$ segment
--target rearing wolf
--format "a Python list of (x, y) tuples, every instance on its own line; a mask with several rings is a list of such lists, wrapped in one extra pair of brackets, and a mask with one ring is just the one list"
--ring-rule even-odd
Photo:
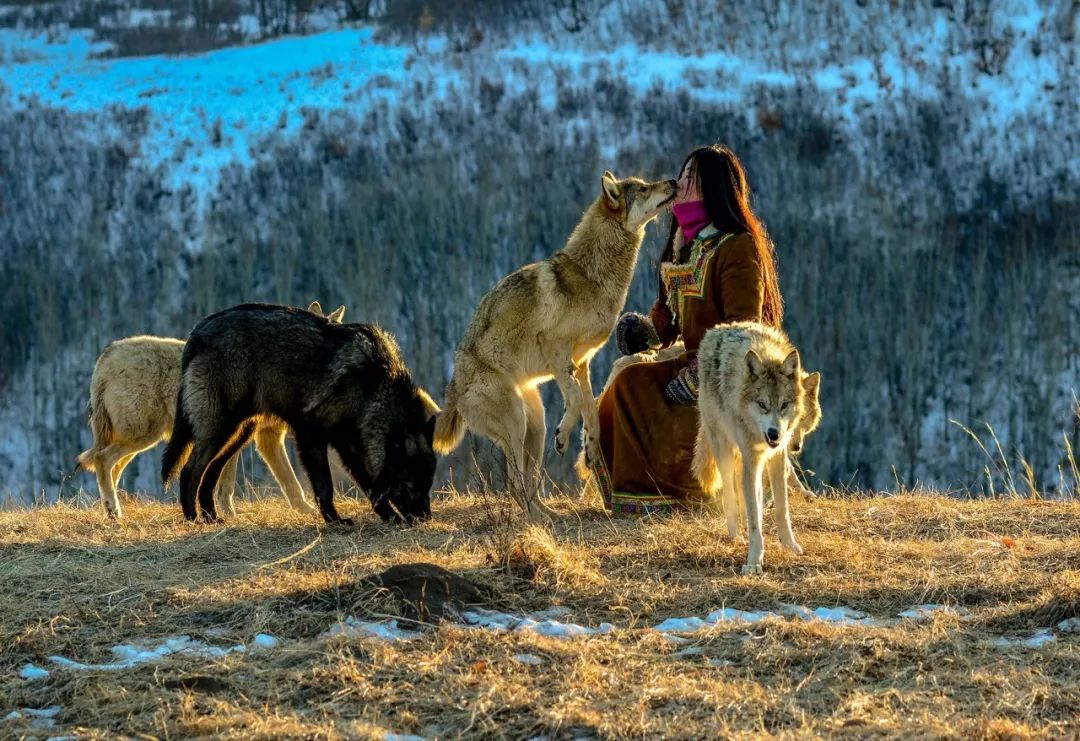
[(434, 449), (445, 454), (457, 447), (468, 427), (496, 442), (504, 452), (510, 477), (520, 477), (521, 487), (509, 481), (512, 494), (533, 521), (550, 519), (552, 513), (536, 496), (546, 434), (544, 411), (538, 385), (555, 378), (563, 397), (565, 410), (556, 432), (555, 447), (560, 454), (565, 452), (572, 429), (584, 411), (586, 455), (592, 460), (599, 456), (599, 422), (590, 381), (589, 361), (607, 340), (626, 298), (646, 226), (676, 195), (674, 179), (648, 183), (636, 178), (618, 179), (606, 170), (601, 179), (602, 193), (586, 211), (563, 249), (544, 261), (525, 266), (503, 278), (481, 302), (456, 352), (454, 375), (446, 389), (445, 410), (436, 418)]

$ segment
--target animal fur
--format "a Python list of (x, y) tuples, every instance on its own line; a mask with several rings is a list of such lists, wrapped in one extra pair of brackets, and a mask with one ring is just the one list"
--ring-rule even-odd
[(501, 447), (507, 459), (511, 491), (532, 520), (550, 519), (551, 513), (537, 497), (546, 432), (544, 410), (537, 386), (554, 378), (564, 399), (564, 413), (556, 431), (555, 448), (560, 455), (566, 450), (572, 429), (584, 412), (587, 456), (599, 456), (599, 422), (593, 399), (588, 362), (607, 340), (626, 298), (646, 226), (675, 196), (676, 181), (645, 182), (636, 178), (618, 180), (608, 171), (601, 178), (602, 193), (585, 213), (564, 247), (546, 260), (523, 267), (501, 280), (479, 305), (456, 353), (454, 374), (446, 390), (446, 408), (436, 422), (435, 449), (446, 454), (459, 444), (467, 428), (490, 438)]
[[(122, 513), (116, 487), (124, 470), (136, 455), (168, 439), (174, 423), (177, 396), (180, 386), (183, 340), (150, 336), (137, 336), (114, 341), (99, 356), (92, 375), (89, 408), (93, 445), (78, 456), (77, 466), (96, 475), (100, 496), (110, 517), (120, 517)], [(307, 500), (288, 459), (284, 444), (285, 426), (267, 423), (255, 432), (256, 447), (292, 507), (301, 512), (314, 513), (315, 509)], [(235, 514), (234, 498), (237, 460), (235, 455), (226, 463), (217, 495), (219, 504), (227, 514)], [(342, 305), (328, 316), (328, 320), (340, 323), (346, 309)], [(321, 305), (316, 300), (308, 310), (321, 314)]]
[[(788, 450), (788, 481), (789, 489), (795, 484), (799, 483), (790, 463), (791, 456), (801, 453), (805, 438), (816, 430), (820, 423), (822, 414), (819, 398), (820, 372), (808, 373), (804, 371), (800, 374), (805, 396), (802, 415), (799, 419)], [(630, 365), (643, 362), (660, 362), (678, 357), (686, 350), (682, 342), (677, 342), (657, 351), (647, 351), (620, 357), (615, 360), (604, 387), (605, 391), (610, 386), (617, 374)], [(587, 483), (591, 482), (591, 472), (580, 455), (575, 467), (581, 480)]]
[(805, 416), (807, 397), (799, 353), (781, 330), (754, 322), (742, 322), (709, 329), (699, 348), (699, 427), (693, 469), (704, 489), (714, 496), (720, 489), (729, 535), (734, 539), (739, 533), (738, 475), (740, 481), (749, 540), (748, 556), (743, 574), (761, 573), (764, 550), (762, 532), (763, 478), (767, 469), (772, 486), (778, 534), (783, 547), (796, 554), (803, 553), (792, 532), (785, 469), (786, 455), (801, 419)]
[(182, 465), (180, 498), (185, 518), (196, 520), (196, 497), (205, 520), (216, 521), (213, 490), (225, 462), (249, 439), (257, 427), (268, 422), (285, 423), (294, 431), (299, 456), (312, 484), (324, 521), (350, 523), (335, 511), (327, 448), (332, 446), (353, 478), (367, 493), (376, 512), (385, 520), (412, 522), (430, 516), (430, 492), (436, 463), (431, 441), (437, 407), (423, 390), (415, 387), (393, 338), (375, 326), (360, 324), (335, 324), (312, 312), (281, 306), (248, 303), (204, 318), (193, 330), (184, 349), (175, 425), (162, 459), (162, 474), (167, 482)]

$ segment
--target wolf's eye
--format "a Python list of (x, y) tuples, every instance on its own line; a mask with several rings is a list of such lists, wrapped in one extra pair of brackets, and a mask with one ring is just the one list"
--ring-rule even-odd
[(790, 402), (784, 402), (780, 407), (780, 411), (782, 412), (786, 411), (789, 406), (790, 406)]
[(757, 404), (761, 411), (763, 412), (767, 412), (768, 410), (768, 405), (762, 401), (758, 401)]

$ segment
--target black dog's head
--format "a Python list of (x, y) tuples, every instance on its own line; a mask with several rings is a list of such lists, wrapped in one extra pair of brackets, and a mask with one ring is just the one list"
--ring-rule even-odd
[(386, 430), (381, 462), (369, 488), (369, 494), (374, 510), (384, 521), (411, 524), (431, 517), (430, 492), (436, 471), (436, 458), (432, 445), (435, 418), (438, 408), (424, 390), (414, 387), (405, 401), (405, 413), (398, 423)]

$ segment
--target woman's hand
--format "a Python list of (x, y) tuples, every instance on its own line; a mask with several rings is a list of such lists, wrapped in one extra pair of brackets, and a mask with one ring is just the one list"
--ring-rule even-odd
[(670, 404), (679, 405), (692, 405), (697, 403), (699, 387), (698, 376), (698, 363), (696, 355), (667, 385), (664, 392), (665, 397)]
[(649, 317), (633, 312), (627, 312), (620, 317), (616, 325), (616, 340), (619, 351), (624, 355), (631, 355), (660, 347), (660, 340)]

